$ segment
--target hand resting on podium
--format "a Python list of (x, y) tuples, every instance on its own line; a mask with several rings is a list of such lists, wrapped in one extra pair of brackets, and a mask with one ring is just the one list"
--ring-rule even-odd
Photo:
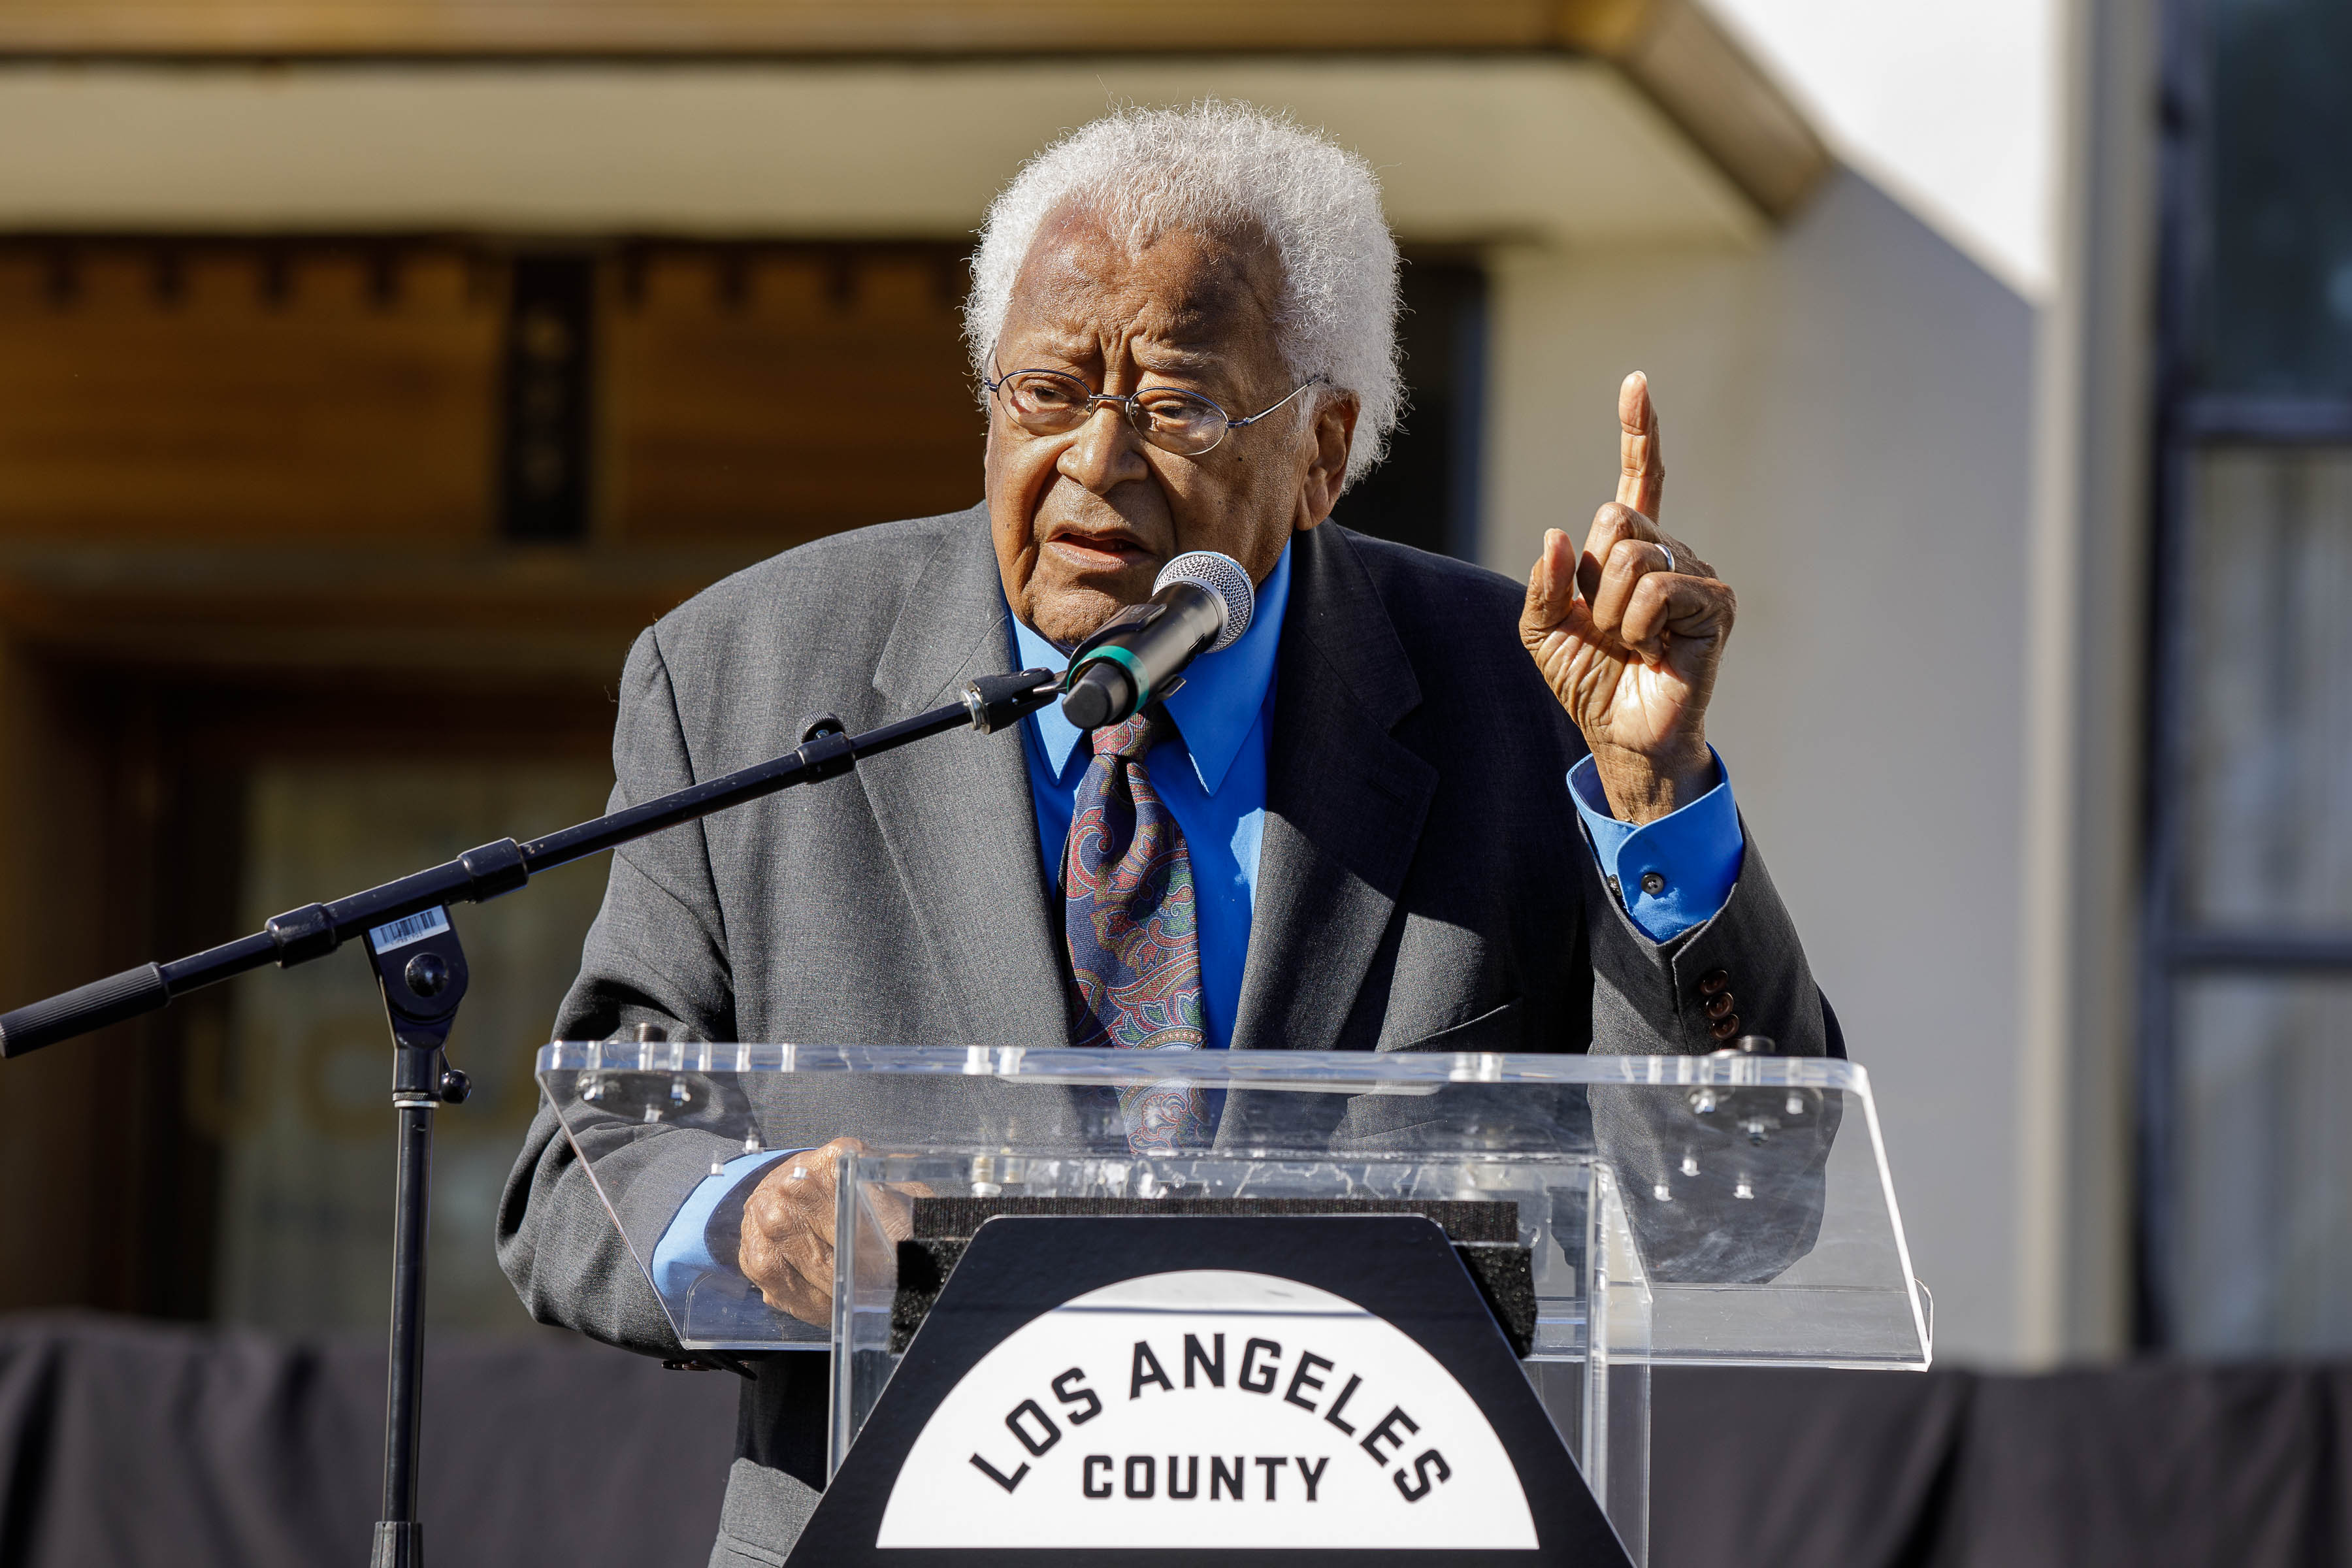
[[(778, 1162), (764, 1175), (744, 1204), (737, 1257), (738, 1266), (770, 1307), (812, 1325), (827, 1328), (832, 1320), (839, 1156), (865, 1152), (865, 1144), (854, 1137), (844, 1137)], [(897, 1243), (911, 1236), (911, 1196), (925, 1195), (917, 1188), (876, 1187), (873, 1205), (890, 1248), (867, 1250), (878, 1267), (889, 1267)]]

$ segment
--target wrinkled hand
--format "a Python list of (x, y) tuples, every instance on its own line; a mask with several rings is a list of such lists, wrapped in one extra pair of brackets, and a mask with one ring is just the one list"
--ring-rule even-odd
[(1736, 612), (1736, 595), (1689, 547), (1664, 533), (1656, 524), (1664, 474), (1656, 420), (1644, 374), (1627, 376), (1620, 392), (1621, 474), (1617, 500), (1599, 509), (1580, 552), (1560, 530), (1549, 530), (1530, 576), (1520, 627), (1522, 640), (1552, 690), (1587, 740), (1615, 816), (1627, 822), (1646, 823), (1687, 804), (1714, 785), (1715, 771), (1706, 741), (1704, 718)]
[[(846, 1137), (777, 1161), (753, 1191), (744, 1206), (738, 1253), (738, 1265), (771, 1307), (814, 1326), (829, 1327), (832, 1318), (839, 1156), (865, 1152), (861, 1141)], [(918, 1186), (898, 1187), (877, 1184), (867, 1196), (880, 1225), (885, 1246), (861, 1248), (877, 1270), (895, 1269), (896, 1243), (911, 1235), (911, 1196), (927, 1194)]]

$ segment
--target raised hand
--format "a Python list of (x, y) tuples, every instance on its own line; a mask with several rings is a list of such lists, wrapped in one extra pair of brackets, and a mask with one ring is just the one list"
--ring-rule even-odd
[(1622, 821), (1646, 822), (1665, 815), (1712, 787), (1716, 773), (1706, 742), (1704, 717), (1736, 612), (1736, 595), (1689, 547), (1664, 533), (1657, 525), (1664, 474), (1654, 410), (1644, 374), (1627, 375), (1620, 391), (1621, 473), (1616, 500), (1599, 509), (1580, 552), (1560, 530), (1549, 530), (1531, 574), (1520, 628), (1523, 644), (1591, 747), (1613, 812)]

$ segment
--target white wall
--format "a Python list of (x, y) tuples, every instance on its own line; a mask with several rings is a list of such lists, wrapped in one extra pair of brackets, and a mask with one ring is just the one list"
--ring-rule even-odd
[(2017, 966), (2033, 313), (2024, 302), (1858, 175), (1842, 175), (1763, 248), (1741, 253), (1502, 251), (1495, 258), (1485, 556), (1495, 568), (1523, 576), (1547, 525), (1580, 533), (1615, 485), (1614, 387), (1627, 370), (1648, 371), (1662, 416), (1667, 528), (1706, 553), (1740, 594), (1740, 616), (1710, 719), (1752, 834), (1797, 918), (1816, 973), (1875, 1083), (1917, 1271), (1935, 1292), (1939, 1356), (1995, 1363), (2016, 1359)]

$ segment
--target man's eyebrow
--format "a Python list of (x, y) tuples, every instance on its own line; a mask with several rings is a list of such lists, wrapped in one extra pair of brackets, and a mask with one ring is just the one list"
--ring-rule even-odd
[(1155, 340), (1135, 343), (1131, 351), (1137, 364), (1149, 374), (1195, 374), (1221, 370), (1230, 364), (1230, 354), (1209, 346), (1192, 347), (1182, 341)]
[[(1223, 369), (1229, 357), (1209, 347), (1195, 348), (1162, 340), (1131, 345), (1134, 362), (1146, 376), (1189, 376), (1196, 378)], [(1065, 340), (1034, 340), (1023, 352), (1020, 365), (1005, 360), (1002, 368), (1007, 373), (1024, 368), (1080, 367), (1101, 360), (1101, 344), (1091, 337), (1074, 336)]]
[(1139, 352), (1135, 356), (1137, 363), (1150, 371), (1169, 373), (1195, 372), (1215, 368), (1223, 363), (1223, 357), (1210, 352), (1156, 348), (1150, 352)]
[(1005, 364), (1004, 368), (1010, 370), (1046, 362), (1075, 365), (1085, 362), (1090, 355), (1099, 358), (1098, 347), (1091, 340), (1073, 339), (1034, 342), (1021, 353), (1022, 365)]

